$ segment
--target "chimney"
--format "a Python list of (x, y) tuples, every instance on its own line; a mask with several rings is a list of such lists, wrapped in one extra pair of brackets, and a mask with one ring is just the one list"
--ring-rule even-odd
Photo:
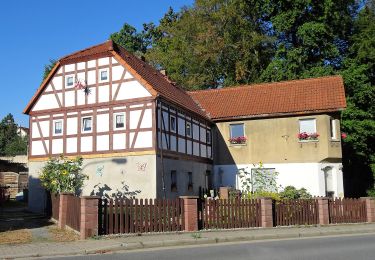
[(146, 62), (146, 60), (145, 56), (142, 55), (141, 58), (142, 61), (145, 62)]
[(165, 76), (167, 76), (167, 71), (165, 69), (161, 69), (163, 70), (159, 70), (161, 71), (159, 72)]

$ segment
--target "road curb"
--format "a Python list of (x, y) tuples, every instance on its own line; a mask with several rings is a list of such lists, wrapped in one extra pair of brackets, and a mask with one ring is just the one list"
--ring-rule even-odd
[(319, 230), (312, 230), (308, 232), (303, 232), (279, 234), (264, 234), (244, 236), (232, 236), (208, 238), (203, 237), (201, 238), (197, 238), (173, 240), (136, 242), (123, 243), (118, 243), (108, 246), (99, 247), (95, 249), (85, 249), (73, 250), (62, 253), (34, 253), (28, 254), (8, 255), (2, 256), (2, 259), (11, 259), (49, 257), (83, 255), (103, 254), (121, 251), (128, 251), (140, 249), (154, 248), (171, 247), (194, 245), (205, 245), (221, 243), (238, 242), (255, 241), (279, 239), (306, 238), (331, 236), (342, 235), (368, 234), (372, 233), (375, 234), (375, 229), (364, 229), (362, 230), (333, 230), (329, 231)]

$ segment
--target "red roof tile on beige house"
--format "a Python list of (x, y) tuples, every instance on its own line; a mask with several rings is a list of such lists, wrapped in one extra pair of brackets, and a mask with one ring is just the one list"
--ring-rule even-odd
[(188, 92), (194, 99), (206, 112), (212, 120), (219, 120), (240, 118), (253, 117), (264, 117), (288, 114), (298, 114), (320, 112), (329, 112), (343, 110), (346, 106), (346, 101), (343, 80), (341, 76), (331, 76), (325, 77), (270, 83), (206, 90)]

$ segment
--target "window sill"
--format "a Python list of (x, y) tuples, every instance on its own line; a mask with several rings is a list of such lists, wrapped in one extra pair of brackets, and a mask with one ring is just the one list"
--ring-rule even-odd
[(236, 147), (247, 146), (247, 143), (241, 144), (235, 144), (229, 143), (229, 146), (232, 147)]
[(311, 142), (312, 143), (316, 143), (320, 141), (318, 140), (298, 140), (299, 143), (310, 143)]
[(330, 139), (330, 142), (333, 142), (338, 143), (342, 141), (339, 139)]

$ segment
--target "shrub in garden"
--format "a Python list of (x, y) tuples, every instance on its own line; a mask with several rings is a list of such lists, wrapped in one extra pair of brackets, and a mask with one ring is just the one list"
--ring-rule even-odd
[(297, 189), (293, 186), (286, 186), (283, 191), (279, 193), (281, 199), (308, 199), (312, 198), (312, 196), (310, 193), (309, 194), (305, 188)]
[(82, 167), (83, 159), (80, 157), (71, 160), (63, 156), (55, 158), (50, 158), (44, 166), (40, 175), (40, 179), (43, 187), (52, 193), (72, 192), (78, 195), (83, 185), (85, 179), (88, 179), (88, 176), (82, 173)]

